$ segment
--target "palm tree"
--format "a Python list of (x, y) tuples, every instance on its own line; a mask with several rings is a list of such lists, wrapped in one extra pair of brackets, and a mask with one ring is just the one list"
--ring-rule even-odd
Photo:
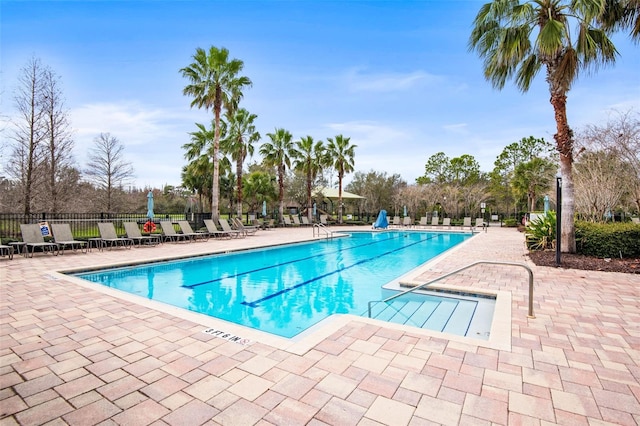
[(292, 140), (292, 136), (290, 132), (282, 128), (277, 128), (274, 133), (268, 133), (267, 135), (272, 141), (264, 143), (260, 148), (259, 152), (264, 158), (265, 164), (277, 168), (279, 195), (279, 218), (282, 222), (284, 213), (284, 180), (287, 167), (291, 167), (291, 159), (294, 148)]
[(209, 156), (203, 155), (183, 167), (181, 175), (182, 182), (182, 186), (197, 193), (200, 205), (203, 205), (203, 197), (207, 198), (210, 202), (211, 182), (207, 177), (212, 171), (212, 165), (209, 160)]
[(573, 132), (568, 123), (566, 110), (567, 94), (580, 72), (598, 68), (598, 66), (615, 62), (617, 51), (606, 32), (597, 26), (597, 21), (604, 11), (605, 2), (589, 0), (526, 0), (522, 2), (515, 0), (495, 0), (482, 6), (475, 19), (469, 42), (470, 49), (475, 50), (484, 61), (484, 75), (496, 89), (502, 89), (508, 79), (515, 78), (515, 83), (521, 91), (526, 92), (541, 68), (545, 68), (551, 103), (554, 110), (557, 132), (554, 136), (557, 150), (560, 154), (560, 165), (562, 177), (562, 227), (561, 247), (563, 252), (575, 252), (574, 208), (575, 203), (572, 173), (573, 155)]
[(605, 29), (610, 30), (620, 30), (630, 28), (630, 34), (631, 38), (640, 41), (640, 0), (606, 0), (606, 7), (604, 12), (600, 19)]
[(531, 161), (519, 163), (515, 168), (511, 185), (516, 195), (526, 196), (527, 200), (527, 206), (530, 212), (536, 210), (536, 202), (540, 194), (550, 187), (556, 170), (556, 164), (551, 160), (535, 157)]
[(227, 123), (227, 137), (221, 141), (221, 148), (225, 153), (230, 154), (232, 159), (236, 162), (237, 196), (237, 216), (242, 218), (243, 186), (243, 181), (242, 177), (243, 171), (243, 164), (248, 154), (252, 156), (254, 152), (253, 143), (260, 139), (260, 135), (256, 130), (254, 122), (258, 115), (249, 113), (246, 109), (240, 108), (234, 112), (228, 111), (226, 115)]
[(298, 170), (306, 174), (307, 216), (310, 222), (312, 222), (312, 186), (317, 176), (328, 163), (328, 157), (326, 154), (326, 148), (321, 140), (314, 142), (312, 136), (306, 136), (296, 142), (296, 148), (292, 154), (295, 160), (294, 167)]
[(227, 109), (237, 104), (242, 97), (242, 89), (251, 86), (251, 80), (247, 77), (238, 75), (243, 70), (244, 63), (239, 59), (229, 59), (229, 51), (224, 48), (218, 48), (211, 46), (208, 51), (198, 47), (193, 57), (194, 62), (179, 71), (191, 82), (183, 90), (183, 94), (193, 96), (191, 107), (196, 106), (206, 110), (213, 109), (214, 115), (214, 134), (212, 158), (213, 162), (212, 193), (212, 218), (216, 221), (219, 217), (219, 160), (220, 138), (220, 119), (223, 106)]
[(244, 189), (244, 194), (245, 198), (249, 199), (251, 204), (257, 209), (259, 203), (272, 200), (276, 198), (275, 188), (273, 184), (274, 176), (262, 171), (253, 171), (245, 178)]
[(342, 195), (342, 182), (345, 174), (352, 172), (354, 169), (354, 158), (356, 145), (350, 145), (350, 138), (346, 138), (342, 135), (338, 135), (334, 138), (328, 138), (327, 154), (331, 165), (338, 172), (338, 180), (339, 190), (338, 194), (339, 216), (339, 223), (342, 223), (343, 210)]

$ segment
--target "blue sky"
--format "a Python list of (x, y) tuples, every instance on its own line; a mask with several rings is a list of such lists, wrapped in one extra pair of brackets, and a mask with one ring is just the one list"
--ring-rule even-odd
[[(543, 72), (528, 93), (522, 94), (510, 83), (501, 91), (494, 90), (482, 75), (481, 60), (466, 48), (473, 18), (485, 0), (361, 1), (28, 1), (2, 0), (0, 7), (0, 114), (5, 120), (13, 115), (13, 99), (19, 71), (34, 56), (60, 75), (75, 139), (75, 159), (82, 168), (95, 136), (108, 132), (124, 144), (126, 159), (134, 165), (136, 187), (180, 185), (180, 171), (186, 163), (181, 146), (188, 141), (196, 122), (209, 124), (213, 114), (189, 107), (191, 99), (181, 94), (187, 82), (178, 71), (191, 63), (196, 47), (224, 47), (245, 64), (243, 73), (253, 81), (253, 87), (246, 91), (241, 105), (258, 115), (257, 126), (264, 139), (276, 128), (286, 128), (297, 139), (310, 134), (316, 140), (343, 134), (356, 144), (355, 171), (397, 173), (410, 183), (423, 173), (427, 158), (441, 151), (451, 158), (466, 154), (474, 155), (484, 172), (492, 170), (494, 160), (506, 145), (532, 135), (553, 141), (555, 123)], [(613, 37), (620, 54), (615, 66), (581, 77), (568, 95), (569, 124), (576, 130), (587, 124), (604, 124), (612, 110), (640, 110), (640, 48), (622, 34)], [(6, 131), (0, 134), (3, 146), (0, 161), (7, 161)]]

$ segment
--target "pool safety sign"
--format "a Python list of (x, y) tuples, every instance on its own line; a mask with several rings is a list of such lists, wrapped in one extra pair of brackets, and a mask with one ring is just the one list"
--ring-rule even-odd
[(251, 340), (237, 336), (231, 333), (228, 333), (224, 331), (213, 328), (209, 328), (204, 330), (203, 329), (203, 333), (216, 337), (220, 338), (236, 343), (243, 345), (249, 345), (253, 342)]

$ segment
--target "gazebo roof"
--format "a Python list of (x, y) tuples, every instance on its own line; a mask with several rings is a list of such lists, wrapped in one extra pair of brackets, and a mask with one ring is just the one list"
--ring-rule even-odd
[[(320, 187), (316, 187), (313, 191), (314, 195), (318, 194), (322, 194), (326, 198), (332, 200), (336, 200), (339, 198), (338, 189), (336, 188)], [(356, 194), (342, 190), (342, 199), (362, 199), (367, 198)]]

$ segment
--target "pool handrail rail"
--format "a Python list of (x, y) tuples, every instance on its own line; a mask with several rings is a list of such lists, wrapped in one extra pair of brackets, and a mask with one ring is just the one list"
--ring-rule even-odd
[(313, 237), (317, 237), (316, 236), (320, 237), (321, 235), (321, 231), (325, 233), (326, 237), (326, 239), (329, 239), (334, 237), (334, 233), (328, 227), (321, 223), (314, 223), (313, 226)]
[(534, 319), (535, 318), (533, 306), (533, 287), (534, 283), (533, 278), (533, 272), (530, 267), (525, 264), (516, 262), (486, 261), (477, 261), (462, 267), (419, 285), (393, 295), (381, 301), (373, 301), (369, 302), (368, 311), (369, 317), (371, 317), (371, 304), (378, 302), (386, 303), (392, 300), (407, 294), (424, 288), (436, 282), (475, 266), (482, 264), (487, 264), (511, 266), (518, 266), (526, 269), (529, 276), (528, 301), (528, 318)]

